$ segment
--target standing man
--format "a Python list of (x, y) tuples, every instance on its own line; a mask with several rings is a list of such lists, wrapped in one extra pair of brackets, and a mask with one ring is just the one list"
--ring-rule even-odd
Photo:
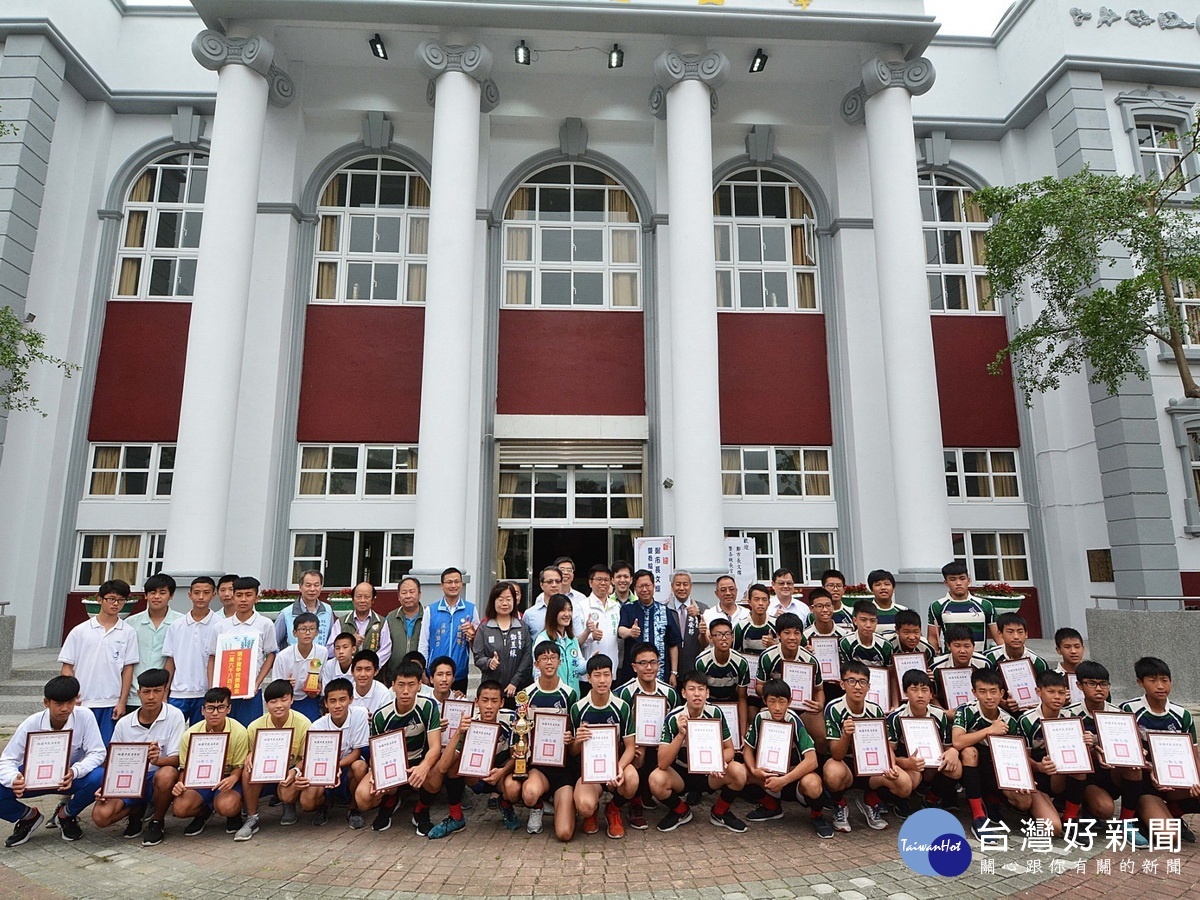
[(126, 700), (130, 710), (140, 705), (138, 688), (140, 675), (147, 670), (163, 668), (164, 657), (163, 648), (168, 626), (183, 616), (181, 612), (170, 609), (169, 605), (176, 589), (176, 582), (171, 576), (161, 573), (150, 576), (144, 583), (146, 607), (143, 611), (130, 615), (125, 621), (137, 635), (139, 659), (133, 670), (134, 683)]
[(318, 619), (318, 632), (314, 643), (319, 646), (328, 646), (337, 635), (333, 629), (336, 618), (331, 605), (321, 600), (320, 596), (323, 585), (323, 576), (317, 569), (303, 571), (299, 584), (300, 597), (289, 607), (279, 613), (275, 623), (275, 633), (277, 646), (281, 650), (287, 647), (293, 640), (294, 618), (305, 611), (316, 615)]
[(692, 580), (688, 572), (680, 570), (675, 572), (672, 581), (672, 598), (668, 603), (668, 608), (677, 620), (682, 638), (678, 661), (679, 671), (685, 673), (694, 669), (696, 658), (708, 645), (707, 623), (703, 615), (708, 608), (706, 604), (700, 604), (691, 597)]
[[(524, 614), (524, 620), (530, 631), (531, 636), (535, 636), (545, 630), (545, 623), (547, 608), (550, 598), (559, 593), (569, 596), (577, 592), (568, 593), (566, 587), (567, 583), (560, 568), (556, 565), (544, 568), (540, 573), (539, 581), (542, 592), (531, 607)], [(585, 598), (577, 602), (572, 598), (573, 627), (576, 637), (581, 638), (587, 630), (586, 624), (588, 603)]]
[(775, 594), (768, 611), (768, 616), (773, 619), (784, 613), (792, 613), (798, 615), (803, 623), (811, 613), (810, 608), (799, 598), (795, 594), (796, 590), (794, 577), (792, 572), (784, 567), (775, 571), (772, 576), (772, 584)]
[(421, 585), (419, 580), (410, 574), (400, 580), (398, 588), (399, 607), (386, 615), (385, 620), (391, 643), (392, 656), (388, 666), (381, 668), (380, 679), (386, 686), (392, 683), (395, 669), (406, 654), (419, 649), (424, 615), (424, 608), (421, 602)]
[(218, 623), (224, 619), (221, 613), (212, 611), (210, 607), (215, 591), (214, 581), (208, 576), (199, 576), (191, 582), (189, 593), (192, 609), (167, 627), (161, 651), (164, 658), (163, 667), (170, 675), (168, 686), (169, 704), (180, 710), (189, 726), (202, 720), (203, 698), (211, 684), (207, 671), (208, 650)]
[(375, 652), (378, 656), (380, 668), (385, 668), (393, 652), (392, 636), (383, 619), (373, 608), (376, 597), (376, 589), (372, 584), (364, 581), (355, 586), (352, 596), (353, 609), (340, 622), (338, 627), (330, 632), (334, 641), (340, 633), (350, 633), (356, 636), (355, 652), (366, 649)]
[(895, 577), (890, 571), (879, 569), (870, 572), (868, 576), (868, 586), (873, 595), (878, 620), (877, 634), (888, 642), (895, 633), (895, 621), (896, 613), (907, 608), (894, 601)]
[(561, 592), (569, 597), (572, 602), (573, 610), (587, 606), (587, 599), (581, 592), (574, 590), (572, 586), (575, 573), (575, 564), (571, 558), (563, 556), (555, 560), (553, 565), (559, 568), (562, 578)]
[(738, 602), (736, 581), (729, 575), (722, 575), (717, 580), (714, 593), (718, 601), (717, 605), (706, 610), (703, 615), (704, 624), (710, 628), (714, 618), (724, 618), (729, 620), (733, 629), (736, 630), (739, 624), (745, 625), (750, 623), (750, 616), (749, 609)]
[[(975, 597), (971, 592), (971, 579), (965, 562), (952, 561), (941, 568), (948, 595), (930, 604), (927, 614), (929, 642), (937, 652), (941, 652), (941, 635), (949, 624), (961, 624), (967, 626), (971, 631), (976, 653), (984, 653), (988, 648), (988, 639), (997, 644), (1001, 643), (996, 621), (996, 613), (990, 601)], [(948, 645), (944, 651), (949, 652)]]
[(621, 604), (633, 603), (637, 599), (633, 592), (632, 586), (633, 582), (633, 566), (628, 562), (621, 559), (612, 564), (614, 595), (615, 599)]
[[(448, 656), (454, 661), (455, 669), (452, 690), (466, 693), (471, 657), (471, 648), (480, 620), (475, 605), (462, 597), (464, 584), (461, 571), (450, 566), (441, 573), (442, 598), (427, 609), (422, 621), (419, 650), (426, 660), (432, 661), (442, 656)], [(427, 671), (432, 675), (432, 667)]]
[(612, 583), (611, 571), (607, 565), (601, 563), (593, 566), (589, 572), (589, 584), (592, 590), (587, 600), (587, 619), (592, 625), (592, 631), (581, 647), (585, 660), (600, 654), (606, 655), (616, 668), (620, 647), (617, 632), (620, 622), (620, 601), (610, 594)]
[(625, 673), (620, 680), (625, 681), (632, 677), (633, 647), (643, 642), (651, 644), (658, 650), (658, 679), (675, 688), (679, 669), (679, 652), (682, 639), (679, 629), (679, 621), (663, 604), (655, 600), (655, 579), (653, 573), (645, 569), (634, 572), (633, 585), (638, 602), (622, 605), (617, 635), (625, 642), (623, 652)]

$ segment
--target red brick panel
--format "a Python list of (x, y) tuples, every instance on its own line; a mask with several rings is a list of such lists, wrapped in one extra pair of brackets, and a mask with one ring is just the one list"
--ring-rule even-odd
[(965, 315), (960, 316), (932, 315), (931, 320), (934, 345), (944, 447), (967, 447), (1016, 448), (1020, 444), (1017, 417), (1016, 396), (1010, 367), (1005, 363), (1003, 374), (993, 376), (987, 370), (988, 365), (1008, 342), (1005, 320), (999, 316)]

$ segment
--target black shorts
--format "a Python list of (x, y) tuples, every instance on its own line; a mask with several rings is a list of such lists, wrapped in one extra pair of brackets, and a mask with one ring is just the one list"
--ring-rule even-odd
[(851, 785), (850, 790), (858, 790), (866, 792), (866, 791), (873, 790), (870, 785), (870, 778), (875, 776), (863, 776), (855, 775)]
[(540, 772), (547, 780), (549, 785), (547, 793), (551, 799), (560, 788), (569, 786), (573, 787), (580, 777), (580, 773), (577, 760), (569, 759), (564, 767), (547, 766), (543, 767), (536, 767), (536, 771)]
[(1051, 780), (1052, 776), (1040, 772), (1034, 771), (1034, 781), (1036, 789), (1049, 797), (1054, 797), (1051, 786)]
[(686, 767), (678, 764), (673, 764), (672, 769), (681, 777), (684, 786), (683, 790), (684, 794), (696, 792), (705, 793), (714, 793), (714, 789), (709, 785), (709, 775), (703, 774), (689, 773)]
[(1085, 781), (1086, 786), (1095, 786), (1106, 792), (1114, 800), (1118, 799), (1122, 792), (1122, 783), (1115, 778), (1113, 770), (1098, 769), (1087, 775)]

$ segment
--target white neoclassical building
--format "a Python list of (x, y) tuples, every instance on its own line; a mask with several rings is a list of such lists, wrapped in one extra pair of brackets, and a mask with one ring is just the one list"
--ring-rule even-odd
[(197, 0), (190, 6), (145, 6), (114, 0), (6, 0), (0, 13), (0, 117), (18, 128), (0, 143), (0, 301), (35, 318), (50, 351), (81, 366), (75, 378), (36, 368), (33, 389), (47, 415), (15, 412), (0, 420), (0, 592), (18, 618), (18, 646), (55, 644), (102, 579), (240, 572), (284, 590), (312, 565), (336, 588), (367, 578), (388, 592), (410, 570), (430, 584), (445, 565), (462, 567), (477, 598), (497, 576), (527, 581), (536, 566), (565, 553), (579, 566), (630, 556), (637, 535), (674, 535), (678, 564), (707, 582), (726, 569), (725, 537), (752, 537), (761, 576), (782, 565), (808, 584), (833, 565), (860, 582), (876, 566), (896, 572), (902, 602), (920, 606), (939, 592), (942, 563), (964, 558), (978, 582), (1008, 582), (1028, 595), (1024, 609), (1036, 627), (1081, 626), (1090, 595), (1200, 594), (1200, 409), (1185, 403), (1160, 347), (1146, 346), (1153, 377), (1108, 398), (1081, 375), (1026, 409), (1009, 378), (987, 375), (986, 366), (1038, 301), (1007, 310), (990, 296), (982, 253), (987, 224), (971, 200), (976, 189), (1080, 170), (1155, 174), (1180, 156), (1168, 134), (1190, 125), (1200, 92), (1197, 22), (1168, 8), (1121, 11), (1082, 0), (1018, 0), (989, 38), (944, 38), (920, 0)]

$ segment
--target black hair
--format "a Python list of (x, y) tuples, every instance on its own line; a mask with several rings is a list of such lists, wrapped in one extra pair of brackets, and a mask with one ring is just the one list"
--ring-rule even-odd
[(586, 667), (586, 673), (589, 675), (598, 670), (605, 669), (613, 670), (613, 664), (612, 660), (607, 654), (599, 653), (590, 658), (587, 662)]
[(570, 563), (574, 570), (575, 564), (572, 558), (568, 556), (560, 556), (553, 561), (553, 565), (556, 567), (560, 566), (563, 563)]
[(343, 677), (339, 677), (331, 680), (324, 686), (323, 696), (327, 699), (331, 693), (338, 691), (345, 691), (353, 700), (354, 694), (354, 687), (351, 681)]
[(379, 669), (379, 661), (378, 654), (374, 651), (368, 649), (364, 649), (356, 652), (353, 656), (351, 662), (351, 671), (358, 662), (365, 661), (370, 662), (375, 669)]
[(772, 574), (772, 581), (777, 580), (785, 576), (794, 576), (791, 570), (783, 567), (774, 570)]
[(1135, 662), (1134, 669), (1136, 680), (1141, 680), (1148, 677), (1172, 677), (1168, 664), (1160, 658), (1147, 656), (1140, 658)]
[(550, 597), (546, 605), (547, 610), (544, 625), (544, 629), (548, 636), (552, 633), (556, 638), (564, 635), (569, 638), (575, 638), (573, 620), (564, 626), (559, 624), (558, 619), (559, 615), (569, 607), (573, 614), (573, 604), (570, 597), (566, 594), (558, 593)]
[(1104, 665), (1098, 662), (1090, 660), (1082, 660), (1076, 668), (1075, 673), (1077, 681), (1086, 679), (1090, 680), (1105, 681), (1110, 681), (1110, 673)]
[(366, 584), (371, 590), (372, 599), (377, 598), (377, 590), (375, 586), (368, 581), (361, 581), (354, 586), (351, 592), (352, 596), (359, 586)]
[(357, 637), (353, 632), (343, 631), (336, 636), (333, 643), (336, 647), (336, 643), (341, 640), (348, 640), (353, 644), (357, 645)]
[(746, 595), (748, 599), (752, 594), (756, 592), (764, 594), (769, 598), (771, 595), (771, 590), (764, 584), (756, 582), (752, 584), (747, 588)]
[(57, 703), (65, 703), (75, 700), (80, 695), (80, 682), (73, 676), (60, 675), (51, 678), (46, 683), (43, 691), (45, 699)]
[(590, 568), (588, 575), (589, 581), (597, 574), (606, 574), (611, 578), (613, 573), (611, 568), (606, 563), (597, 563)]
[(929, 687), (932, 691), (933, 685), (928, 673), (923, 670), (917, 669), (913, 669), (906, 672), (903, 677), (901, 686), (904, 691), (912, 687), (921, 686)]
[(723, 616), (717, 616), (708, 625), (708, 630), (711, 635), (712, 630), (718, 626), (724, 626), (733, 629), (732, 624), (729, 619)]
[(971, 676), (971, 683), (973, 688), (983, 684), (990, 685), (1003, 688), (1004, 684), (1003, 677), (999, 671), (992, 669), (974, 669)]
[(120, 579), (111, 579), (102, 583), (97, 591), (98, 597), (103, 597), (110, 593), (114, 593), (126, 599), (129, 598), (131, 591), (130, 585), (125, 581)]
[(158, 573), (148, 577), (145, 581), (142, 590), (146, 593), (164, 588), (166, 588), (173, 596), (177, 589), (177, 584), (174, 578), (167, 574), (163, 573)]
[(490, 678), (481, 681), (476, 690), (476, 699), (479, 698), (484, 690), (495, 690), (503, 695), (504, 688), (498, 680)]
[(164, 687), (170, 682), (170, 675), (165, 669), (159, 668), (153, 668), (143, 671), (138, 677), (138, 684), (139, 688), (151, 688)]
[(660, 658), (661, 655), (657, 646), (652, 643), (646, 642), (641, 642), (634, 645), (631, 652), (630, 661), (634, 660), (643, 653), (652, 652), (656, 658)]
[(314, 624), (319, 627), (320, 621), (317, 615), (306, 611), (299, 614), (293, 619), (293, 634), (303, 624)]
[(1064, 627), (1056, 630), (1054, 637), (1056, 647), (1060, 647), (1064, 641), (1074, 639), (1083, 642), (1083, 638), (1081, 634), (1077, 629), (1069, 627)]
[(948, 563), (942, 567), (941, 572), (944, 580), (952, 576), (968, 575), (969, 573), (965, 562), (955, 560)]
[(690, 683), (701, 684), (708, 688), (708, 683), (705, 675), (693, 669), (683, 674), (678, 680), (678, 684), (680, 692)]
[(841, 677), (844, 679), (846, 675), (853, 674), (868, 678), (870, 677), (870, 670), (865, 664), (858, 660), (854, 659), (849, 659), (841, 665)]
[(764, 700), (772, 697), (791, 700), (792, 694), (792, 690), (789, 684), (779, 678), (771, 678), (765, 682), (761, 692), (761, 696)]
[(775, 624), (776, 633), (780, 633), (786, 629), (796, 629), (803, 630), (803, 623), (799, 616), (794, 613), (783, 613), (777, 617)]
[(393, 682), (400, 678), (412, 678), (420, 681), (424, 675), (424, 671), (421, 665), (412, 661), (402, 661), (393, 674)]
[(405, 654), (400, 661), (403, 663), (414, 662), (424, 671), (426, 667), (427, 663), (425, 655), (416, 649)]
[(240, 577), (236, 574), (229, 573), (220, 576), (217, 582), (218, 589), (222, 585), (228, 583), (234, 583)]
[(251, 576), (239, 576), (233, 583), (233, 588), (235, 592), (239, 591), (250, 590), (257, 592), (260, 588), (261, 584), (259, 580)]
[(727, 574), (722, 574), (715, 579), (715, 585), (719, 585), (723, 580), (728, 580), (733, 581), (736, 589), (736, 580), (731, 575)]
[(552, 653), (561, 659), (561, 651), (557, 644), (550, 640), (543, 640), (534, 647), (533, 658), (536, 660), (546, 653)]
[(452, 673), (456, 672), (456, 666), (454, 660), (450, 657), (446, 655), (442, 655), (433, 659), (428, 668), (430, 674), (436, 671), (440, 666), (447, 665), (451, 667)]
[(870, 587), (879, 582), (888, 581), (895, 585), (895, 577), (890, 571), (882, 569), (872, 570), (868, 575), (866, 584)]
[(910, 609), (901, 609), (895, 614), (894, 625), (897, 629), (901, 626), (917, 626), (919, 629), (922, 623), (920, 615), (917, 611)]
[(858, 616), (860, 613), (872, 615), (878, 618), (878, 613), (873, 600), (864, 598), (856, 601), (852, 608), (852, 616)]
[(1065, 675), (1051, 669), (1047, 669), (1036, 676), (1036, 686), (1040, 688), (1057, 687), (1068, 688), (1068, 682)]
[(1024, 618), (1017, 613), (1010, 612), (1006, 612), (997, 617), (996, 622), (998, 630), (1002, 631), (1006, 626), (1013, 625), (1017, 625), (1024, 629), (1027, 629), (1027, 624)]
[(610, 568), (614, 574), (619, 571), (623, 570), (630, 570), (631, 576), (634, 570), (632, 564), (625, 560), (618, 560), (613, 562)]
[(655, 579), (654, 573), (647, 569), (638, 569), (633, 574), (633, 583), (635, 584), (643, 577), (649, 577), (653, 583)]
[(443, 582), (449, 574), (458, 574), (461, 578), (463, 573), (457, 568), (452, 566), (444, 569), (439, 576), (439, 582)]
[(957, 641), (970, 640), (974, 645), (974, 637), (970, 627), (962, 623), (952, 623), (946, 625), (944, 632), (944, 640), (948, 650), (950, 644)]
[(205, 584), (213, 588), (214, 592), (215, 592), (217, 586), (212, 577), (205, 575), (200, 575), (190, 581), (190, 588), (201, 584)]
[(807, 600), (808, 604), (811, 606), (814, 600), (821, 598), (826, 598), (832, 600), (832, 596), (830, 592), (823, 587), (815, 587), (808, 593)]
[(294, 690), (292, 682), (286, 679), (281, 678), (270, 681), (263, 690), (263, 702), (266, 702), (294, 695)]
[(225, 687), (215, 687), (207, 690), (204, 695), (203, 700), (204, 704), (222, 704), (230, 702), (232, 694), (229, 688)]
[(821, 584), (824, 585), (825, 581), (831, 578), (839, 578), (845, 585), (847, 578), (840, 570), (834, 569), (828, 569), (821, 573), (820, 580)]

